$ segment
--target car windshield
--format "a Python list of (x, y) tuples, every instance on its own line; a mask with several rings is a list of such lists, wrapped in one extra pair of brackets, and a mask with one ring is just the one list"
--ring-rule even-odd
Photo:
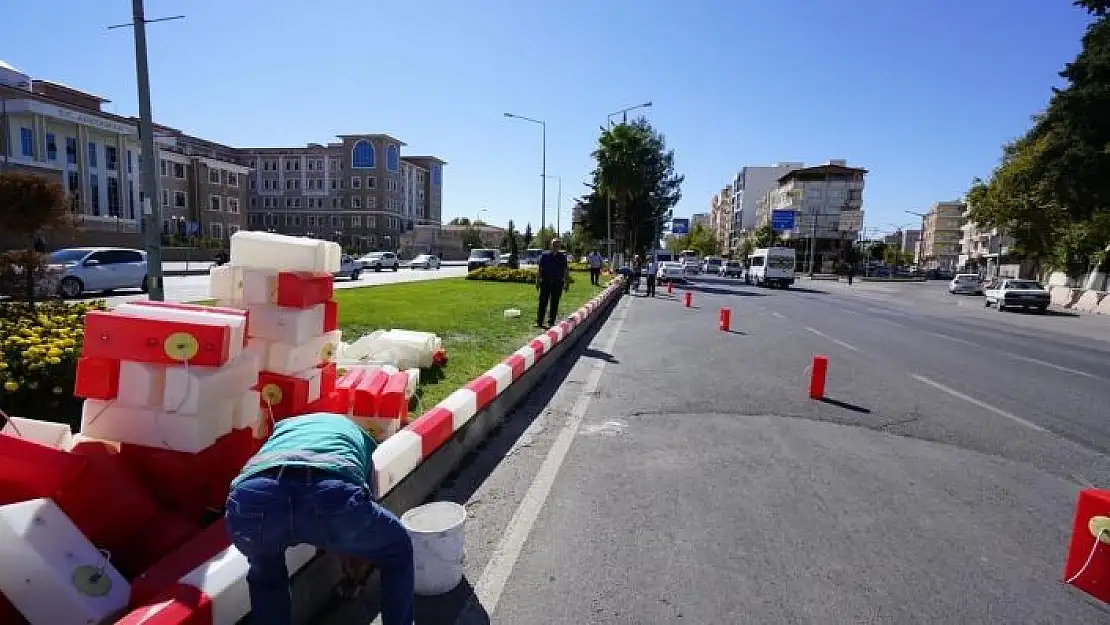
[(1013, 280), (1006, 283), (1006, 288), (1018, 290), (1038, 290), (1042, 288), (1037, 282), (1021, 280)]
[(740, 267), (740, 263), (737, 261), (727, 261), (726, 266), (731, 268), (734, 267)]
[(414, 260), (414, 261), (421, 262), (429, 260), (431, 258), (427, 255), (418, 255)]
[(381, 253), (368, 253), (364, 258), (374, 259), (376, 258), (380, 258), (384, 255)]
[(492, 259), (495, 255), (494, 251), (490, 250), (474, 250), (471, 255), (472, 258), (487, 259)]
[(79, 262), (89, 254), (89, 250), (77, 250), (69, 249), (67, 250), (59, 250), (54, 252), (49, 255), (49, 262), (53, 264), (62, 264)]

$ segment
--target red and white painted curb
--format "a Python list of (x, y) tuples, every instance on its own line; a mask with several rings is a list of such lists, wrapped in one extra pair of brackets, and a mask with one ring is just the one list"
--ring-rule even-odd
[[(380, 500), (476, 415), (493, 401), (622, 289), (622, 281), (617, 279), (575, 312), (436, 405), (378, 446), (373, 455), (374, 475), (372, 487)], [(206, 530), (210, 540), (193, 541), (158, 565), (152, 573), (164, 581), (158, 587), (169, 587), (156, 597), (132, 602), (140, 606), (118, 621), (118, 625), (234, 625), (251, 611), (246, 581), (247, 559), (229, 544), (221, 522)], [(291, 577), (311, 560), (316, 551), (311, 546), (303, 545), (287, 551), (287, 565)]]

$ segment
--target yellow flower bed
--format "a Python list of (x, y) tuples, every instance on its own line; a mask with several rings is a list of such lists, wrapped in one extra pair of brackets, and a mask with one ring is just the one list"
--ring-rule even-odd
[(43, 303), (31, 309), (24, 303), (0, 301), (0, 406), (8, 415), (75, 424), (79, 415), (80, 401), (72, 396), (76, 364), (82, 346), (84, 314), (89, 310), (105, 308), (102, 301), (72, 304), (53, 302)]

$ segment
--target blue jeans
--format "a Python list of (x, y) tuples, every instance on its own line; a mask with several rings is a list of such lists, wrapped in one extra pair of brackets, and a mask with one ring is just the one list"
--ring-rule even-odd
[(376, 566), (381, 578), (381, 612), (383, 625), (413, 625), (414, 566), (411, 540), (397, 517), (374, 501), (366, 485), (354, 483), (338, 474), (304, 467), (286, 466), (243, 480), (230, 491), (225, 515), (226, 523), (234, 545), (249, 561), (247, 579), (252, 608), (252, 622), (262, 625), (289, 625), (291, 621), (291, 587), (285, 557), (286, 548), (307, 543), (331, 552), (362, 557)]

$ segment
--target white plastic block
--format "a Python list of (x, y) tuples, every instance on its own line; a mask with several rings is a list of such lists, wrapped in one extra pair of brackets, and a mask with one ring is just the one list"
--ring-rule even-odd
[(408, 380), (406, 386), (405, 395), (406, 399), (410, 399), (414, 396), (419, 384), (420, 378), (420, 369), (416, 368), (411, 368), (404, 371), (408, 377)]
[(48, 625), (58, 624), (91, 625), (114, 622), (126, 609), (130, 596), (130, 585), (88, 540), (51, 499), (36, 499), (0, 507), (0, 590), (30, 623)]
[(410, 430), (405, 429), (398, 432), (379, 445), (374, 451), (372, 455), (374, 471), (374, 478), (372, 482), (375, 497), (379, 499), (385, 495), (420, 464), (422, 459), (422, 444), (421, 437)]
[(238, 269), (242, 272), (243, 280), (242, 299), (249, 305), (275, 304), (277, 297), (277, 271), (264, 269)]
[(243, 351), (247, 321), (246, 315), (231, 314), (209, 311), (186, 310), (171, 308), (165, 308), (124, 303), (117, 307), (118, 311), (125, 314), (149, 319), (153, 319), (220, 326), (226, 326), (230, 328), (230, 342), (228, 354), (229, 360), (238, 356)]
[(397, 419), (376, 417), (352, 417), (350, 418), (364, 430), (371, 435), (374, 440), (380, 444), (385, 441), (398, 432), (401, 428), (401, 420)]
[(302, 237), (295, 237), (259, 231), (240, 231), (231, 236), (231, 251), (230, 265), (238, 267), (264, 269), (270, 269), (278, 271), (303, 271), (333, 273), (340, 269), (341, 249), (337, 243)]
[(203, 415), (174, 414), (154, 409), (127, 406), (111, 401), (86, 399), (82, 408), (81, 431), (83, 435), (98, 439), (196, 453), (206, 448), (231, 430), (237, 399), (215, 404)]
[(551, 350), (553, 346), (553, 342), (550, 336), (546, 332), (535, 337), (543, 346), (543, 354), (547, 354)]
[(268, 304), (266, 305), (248, 305), (248, 313), (250, 317), (250, 337), (258, 337), (273, 341), (278, 341), (290, 344), (299, 344), (322, 335), (324, 326), (325, 306), (321, 304), (305, 309), (286, 308)]
[(258, 337), (250, 337), (247, 342), (244, 352), (248, 354), (252, 354), (257, 359), (261, 366), (264, 366), (268, 359), (269, 349), (271, 341)]
[(535, 362), (535, 353), (532, 347), (528, 346), (524, 346), (514, 353), (521, 356), (525, 362), (525, 370), (531, 369)]
[(496, 380), (496, 387), (498, 396), (512, 383), (512, 368), (504, 363), (499, 363), (485, 373)]
[(17, 417), (10, 417), (8, 421), (0, 431), (0, 434), (30, 441), (60, 450), (69, 450), (72, 444), (72, 434), (68, 425)]
[(212, 266), (209, 276), (209, 296), (217, 300), (236, 301), (243, 299), (243, 278), (241, 269), (228, 265)]
[(475, 392), (469, 389), (463, 388), (457, 390), (439, 403), (438, 406), (449, 410), (453, 416), (453, 431), (456, 431), (471, 419), (477, 411), (477, 396)]
[(163, 395), (166, 389), (167, 367), (159, 365), (146, 364), (129, 361), (120, 361), (120, 380), (117, 401), (122, 405), (154, 409), (161, 407), (163, 402)]
[(339, 340), (335, 332), (330, 332), (296, 344), (279, 341), (275, 341), (270, 344), (268, 358), (264, 367), (266, 371), (287, 375), (295, 375), (330, 360), (336, 349)]
[(237, 404), (233, 415), (232, 428), (236, 430), (249, 427), (254, 428), (262, 417), (262, 413), (259, 392), (251, 390), (245, 392)]
[(205, 415), (217, 405), (241, 397), (242, 393), (257, 385), (260, 365), (258, 360), (254, 354), (245, 353), (221, 367), (171, 367), (166, 369), (164, 399), (160, 405), (162, 409), (168, 412), (195, 415)]
[(288, 375), (292, 377), (302, 379), (308, 381), (308, 402), (313, 402), (319, 400), (322, 394), (322, 378), (323, 370), (316, 366)]

